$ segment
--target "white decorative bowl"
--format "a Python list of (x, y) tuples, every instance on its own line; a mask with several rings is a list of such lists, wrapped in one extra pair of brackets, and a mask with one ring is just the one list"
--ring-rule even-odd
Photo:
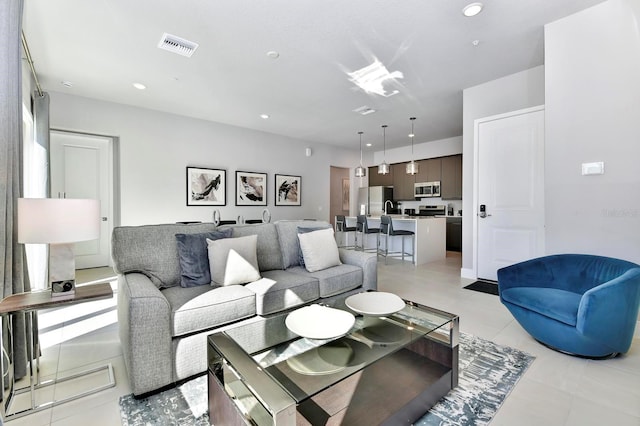
[(288, 329), (294, 333), (300, 336), (312, 339), (329, 339), (339, 337), (348, 333), (355, 323), (355, 316), (349, 312), (315, 304), (300, 308), (292, 312), (286, 317), (285, 322)]
[(345, 304), (351, 309), (356, 312), (364, 315), (379, 316), (385, 316), (402, 310), (406, 305), (404, 301), (398, 296), (394, 294), (385, 292), (366, 292), (350, 296), (345, 300)]

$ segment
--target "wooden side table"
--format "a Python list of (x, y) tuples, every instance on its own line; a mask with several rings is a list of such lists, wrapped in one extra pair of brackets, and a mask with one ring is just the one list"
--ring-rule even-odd
[[(33, 330), (33, 334), (37, 336), (38, 330), (34, 328), (37, 323), (37, 314), (39, 310), (59, 307), (114, 297), (113, 292), (109, 283), (102, 283), (75, 287), (75, 296), (60, 298), (52, 297), (50, 290), (36, 291), (15, 294), (7, 297), (0, 302), (0, 314), (4, 323), (7, 319), (7, 328), (9, 336), (4, 336), (5, 327), (0, 325), (0, 347), (3, 351), (3, 359), (0, 366), (1, 377), (6, 378), (10, 377), (11, 383), (5, 384), (9, 389), (6, 395), (0, 395), (2, 401), (0, 412), (5, 420), (16, 418), (90, 395), (115, 386), (115, 379), (112, 363), (65, 377), (41, 382), (39, 375), (39, 364), (40, 354), (39, 339), (29, 339), (30, 351), (35, 355), (36, 367), (33, 366), (33, 359), (29, 363), (29, 386), (18, 389), (13, 389), (13, 376), (12, 371), (13, 361), (11, 351), (5, 351), (5, 338), (12, 339), (11, 333), (12, 327), (11, 323), (13, 314), (24, 312), (26, 323)], [(109, 376), (109, 383), (59, 400), (49, 401), (36, 405), (35, 400), (35, 390), (95, 373), (106, 369)], [(29, 408), (13, 413), (8, 414), (13, 397), (13, 395), (30, 392), (31, 404)], [(6, 364), (4, 358), (8, 358)]]

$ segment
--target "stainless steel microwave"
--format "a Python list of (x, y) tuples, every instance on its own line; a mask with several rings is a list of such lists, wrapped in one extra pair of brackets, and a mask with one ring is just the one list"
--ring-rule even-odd
[(440, 197), (440, 181), (435, 181), (431, 182), (414, 183), (414, 198), (436, 197)]

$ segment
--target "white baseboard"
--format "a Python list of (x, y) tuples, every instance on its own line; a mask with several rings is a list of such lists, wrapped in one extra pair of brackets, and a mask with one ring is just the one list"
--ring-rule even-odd
[(475, 271), (473, 269), (465, 268), (461, 268), (461, 277), (463, 278), (472, 279), (476, 280), (477, 278)]

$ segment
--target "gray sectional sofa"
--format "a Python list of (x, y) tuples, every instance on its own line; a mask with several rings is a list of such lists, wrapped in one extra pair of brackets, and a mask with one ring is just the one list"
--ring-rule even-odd
[(233, 237), (257, 235), (257, 261), (262, 279), (245, 285), (182, 287), (176, 234), (200, 234), (229, 228), (208, 223), (125, 226), (115, 228), (112, 235), (112, 254), (115, 270), (118, 274), (118, 317), (120, 338), (132, 392), (137, 396), (149, 393), (205, 371), (207, 367), (206, 336), (211, 333), (265, 316), (279, 314), (305, 304), (320, 300), (327, 301), (338, 296), (377, 288), (377, 258), (376, 254), (339, 249), (340, 265), (309, 273), (299, 262), (298, 227), (329, 227), (328, 222), (306, 221), (279, 221), (274, 223), (231, 226)]

